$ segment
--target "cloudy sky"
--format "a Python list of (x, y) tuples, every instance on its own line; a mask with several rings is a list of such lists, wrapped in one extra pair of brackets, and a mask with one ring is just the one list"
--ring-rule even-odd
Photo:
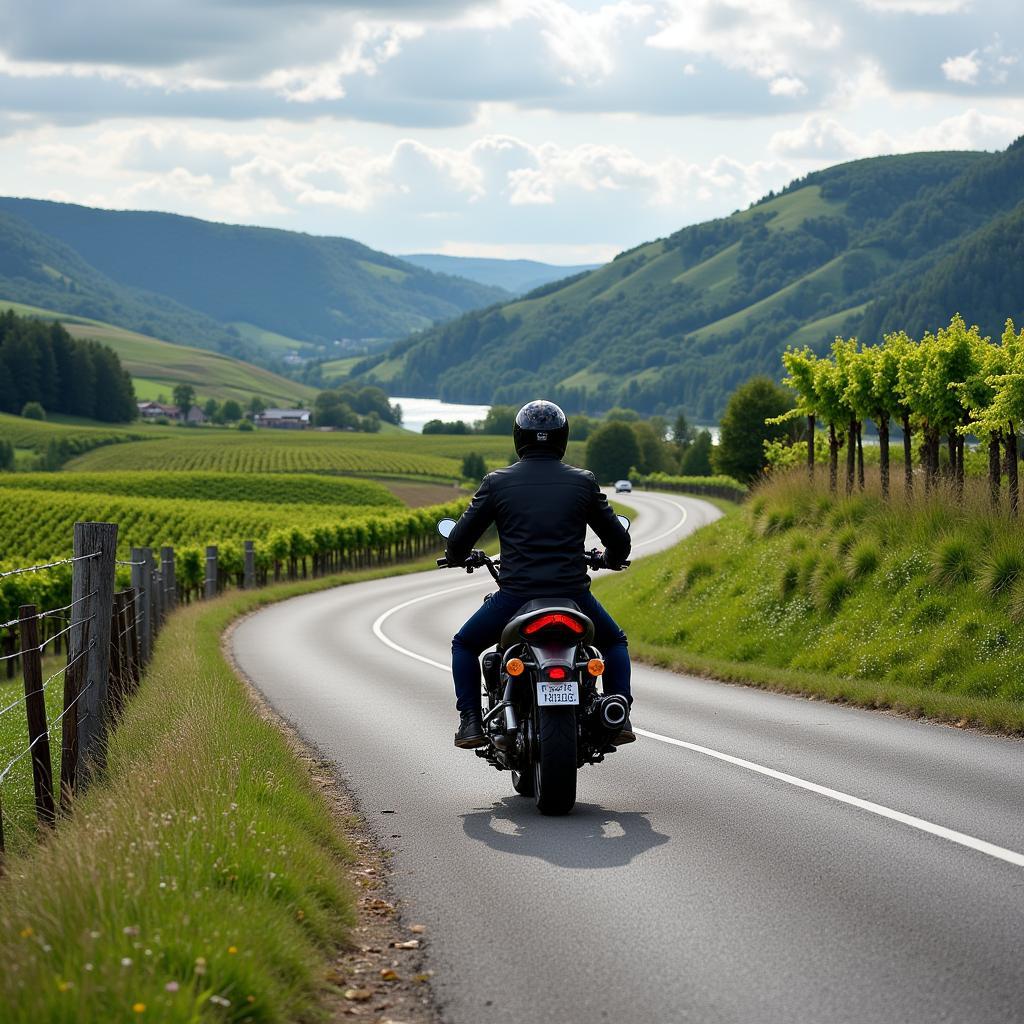
[(563, 263), (598, 259), (698, 220), (730, 212), (811, 169), (860, 156), (925, 149), (1002, 147), (1024, 132), (1024, 23), (1017, 0), (366, 0), (0, 0), (0, 192), (119, 208), (159, 209), (219, 220), (347, 235), (394, 253), (431, 251), (462, 255), (529, 256)]

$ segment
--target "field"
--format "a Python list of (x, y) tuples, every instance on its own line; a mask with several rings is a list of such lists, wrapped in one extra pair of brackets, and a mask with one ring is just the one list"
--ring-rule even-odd
[(99, 341), (113, 349), (133, 378), (139, 400), (155, 400), (161, 393), (169, 403), (176, 383), (191, 383), (200, 399), (214, 398), (220, 401), (233, 398), (245, 405), (255, 396), (261, 397), (267, 404), (291, 407), (298, 401), (310, 402), (315, 396), (316, 390), (244, 362), (207, 350), (174, 344), (98, 321), (79, 317), (70, 317), (51, 310), (0, 300), (0, 310), (9, 308), (20, 314), (60, 320), (74, 337)]
[(639, 562), (628, 574), (599, 583), (598, 590), (640, 654), (661, 663), (770, 686), (1024, 732), (1024, 542), (1017, 521), (991, 508), (983, 480), (969, 480), (963, 501), (941, 487), (932, 494), (881, 501), (877, 473), (869, 471), (866, 492), (845, 498), (812, 489), (800, 471), (779, 477), (754, 494), (747, 505), (700, 532), (662, 558)]
[[(178, 431), (174, 437), (122, 445), (117, 452), (96, 450), (70, 463), (67, 469), (84, 471), (141, 470), (244, 472), (302, 472), (425, 477), (451, 480), (460, 479), (463, 456), (474, 451), (484, 456), (490, 468), (508, 464), (513, 457), (511, 438), (480, 435), (418, 435), (405, 432), (374, 435), (347, 433), (292, 432), (266, 430), (247, 433), (235, 431)], [(569, 461), (582, 459), (583, 445), (577, 442), (570, 446)]]
[(402, 503), (382, 486), (370, 481), (308, 474), (258, 475), (200, 472), (128, 472), (84, 473), (57, 473), (15, 474), (0, 476), (0, 494), (12, 489), (62, 493), (103, 494), (111, 496), (237, 503), (260, 503), (269, 505), (401, 507)]

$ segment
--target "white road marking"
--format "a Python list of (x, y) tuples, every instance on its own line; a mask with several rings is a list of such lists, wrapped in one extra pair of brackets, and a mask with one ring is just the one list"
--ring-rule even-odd
[[(633, 546), (637, 548), (651, 544), (663, 539), (668, 536), (677, 531), (684, 525), (687, 519), (687, 509), (668, 499), (657, 497), (658, 500), (679, 510), (681, 514), (680, 517), (672, 527), (653, 537), (637, 541)], [(652, 494), (647, 497), (655, 497)]]
[[(986, 841), (852, 795), (716, 750), (635, 727), (636, 734), (653, 740), (692, 751), (791, 785), (900, 823), (1019, 867), (1024, 867), (1024, 854), (1003, 848)], [(477, 586), (474, 582), (427, 593), (393, 606), (378, 617), (372, 627), (374, 635), (387, 646), (398, 653), (447, 673), (452, 669), (450, 663), (442, 663), (401, 646), (383, 633), (383, 625), (391, 615), (411, 605)]]
[(639, 735), (696, 752), (792, 785), (906, 825), (1015, 865), (1024, 867), (1024, 854), (1009, 850), (988, 842), (922, 819), (755, 763), (696, 744), (636, 728), (635, 732)]
[(382, 627), (385, 621), (393, 614), (415, 604), (448, 594), (473, 588), (478, 585), (480, 580), (472, 583), (459, 585), (428, 593), (408, 600), (392, 607), (381, 614), (373, 623), (372, 630), (375, 636), (388, 647), (403, 655), (446, 672), (450, 671), (452, 665), (441, 663), (403, 647), (392, 640), (384, 634)]

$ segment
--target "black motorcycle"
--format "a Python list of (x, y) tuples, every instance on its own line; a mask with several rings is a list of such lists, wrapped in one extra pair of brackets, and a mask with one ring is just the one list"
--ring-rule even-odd
[[(513, 788), (521, 795), (534, 797), (541, 814), (562, 815), (570, 812), (576, 800), (577, 770), (585, 764), (597, 764), (617, 749), (611, 741), (621, 729), (629, 710), (625, 696), (600, 694), (597, 687), (605, 668), (601, 654), (593, 645), (594, 625), (572, 600), (546, 599), (527, 601), (506, 626), (496, 649), (481, 656), (485, 707), (483, 721), (487, 744), (475, 752), (499, 770), (511, 770)], [(484, 566), (497, 581), (500, 561), (475, 548), (462, 566), (469, 573)], [(601, 551), (594, 549), (584, 554), (590, 569), (609, 568)], [(456, 522), (446, 518), (438, 523), (438, 532), (447, 539)], [(447, 559), (439, 558), (438, 567), (448, 567)], [(618, 516), (626, 530), (630, 520)]]

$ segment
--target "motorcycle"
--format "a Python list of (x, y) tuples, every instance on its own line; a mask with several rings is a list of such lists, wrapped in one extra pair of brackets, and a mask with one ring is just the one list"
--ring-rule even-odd
[[(617, 749), (610, 741), (619, 733), (630, 709), (625, 696), (601, 694), (598, 689), (605, 668), (601, 653), (593, 645), (594, 625), (572, 600), (550, 598), (527, 601), (506, 625), (496, 649), (482, 655), (485, 745), (475, 752), (498, 770), (510, 770), (513, 789), (522, 796), (534, 798), (539, 812), (548, 815), (567, 815), (575, 805), (578, 769), (588, 764), (598, 764)], [(500, 561), (475, 548), (460, 567), (471, 573), (485, 567), (497, 582)], [(602, 552), (595, 548), (584, 553), (589, 569), (609, 569)], [(455, 525), (455, 519), (442, 519), (437, 525), (438, 532), (447, 539)], [(628, 531), (630, 520), (619, 514), (618, 519)], [(449, 567), (446, 558), (438, 558), (438, 567)]]

